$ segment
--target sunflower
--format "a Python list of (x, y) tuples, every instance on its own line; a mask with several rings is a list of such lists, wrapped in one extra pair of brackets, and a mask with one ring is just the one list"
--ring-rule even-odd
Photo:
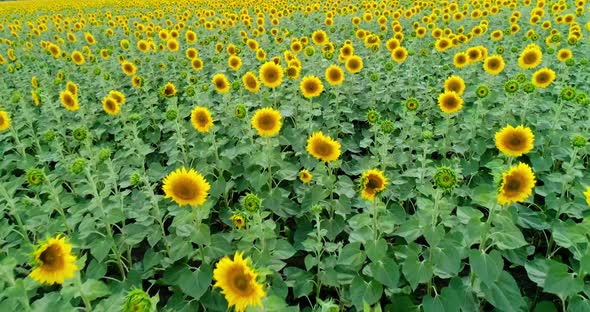
[(316, 30), (318, 31), (314, 31), (312, 35), (312, 41), (315, 45), (322, 46), (328, 43), (329, 40), (327, 35), (325, 31), (321, 30)]
[(283, 71), (280, 65), (278, 65), (271, 61), (264, 63), (261, 67), (259, 71), (259, 75), (260, 79), (264, 85), (270, 88), (274, 88), (279, 86), (282, 82), (283, 75)]
[(531, 195), (536, 182), (535, 176), (530, 166), (520, 162), (518, 165), (509, 167), (511, 168), (502, 174), (502, 179), (497, 198), (498, 203), (502, 205), (519, 202), (522, 202)]
[(452, 47), (452, 42), (447, 38), (439, 38), (435, 43), (435, 49), (439, 52), (443, 52), (451, 47)]
[(85, 63), (85, 59), (83, 55), (80, 51), (73, 51), (71, 57), (73, 62), (77, 65), (81, 65)]
[(228, 62), (228, 66), (235, 71), (236, 71), (240, 69), (242, 65), (242, 61), (240, 57), (233, 55), (229, 57)]
[(75, 264), (76, 256), (71, 254), (72, 247), (65, 239), (63, 236), (59, 235), (53, 238), (50, 238), (35, 249), (33, 256), (36, 266), (29, 275), (34, 280), (40, 283), (45, 283), (51, 285), (56, 283), (59, 284), (63, 284), (65, 279), (74, 277), (75, 273), (78, 269), (77, 265)]
[(535, 72), (532, 76), (532, 82), (535, 87), (540, 88), (545, 88), (549, 86), (555, 79), (556, 76), (554, 71), (548, 68), (542, 68)]
[(533, 149), (534, 136), (530, 128), (522, 126), (513, 127), (509, 124), (495, 134), (496, 147), (503, 153), (508, 156), (517, 157), (527, 153)]
[(465, 90), (465, 85), (464, 81), (461, 77), (454, 75), (449, 77), (445, 80), (444, 86), (445, 92), (450, 91), (452, 91), (458, 94), (458, 95), (462, 95)]
[(0, 131), (3, 131), (8, 129), (9, 128), (10, 128), (11, 123), (11, 119), (7, 112), (3, 111), (0, 110)]
[(258, 306), (262, 305), (261, 299), (266, 296), (265, 292), (262, 285), (256, 281), (257, 273), (251, 268), (248, 260), (243, 259), (243, 253), (236, 252), (232, 261), (229, 257), (225, 257), (218, 262), (213, 272), (213, 278), (215, 281), (214, 287), (221, 288), (221, 293), (224, 295), (229, 307), (235, 306), (235, 312), (244, 312), (248, 306)]
[(167, 82), (165, 86), (161, 89), (161, 95), (165, 97), (171, 97), (175, 96), (177, 91), (175, 86), (173, 83), (169, 82)]
[(486, 72), (491, 75), (496, 75), (502, 72), (505, 66), (505, 63), (501, 55), (493, 55), (488, 57), (484, 60), (483, 67)]
[(263, 108), (256, 111), (251, 120), (252, 127), (257, 130), (260, 136), (270, 137), (274, 136), (278, 134), (282, 126), (281, 120), (282, 116), (279, 111), (272, 108)]
[(308, 139), (306, 150), (314, 157), (319, 160), (326, 162), (334, 161), (337, 160), (340, 155), (341, 151), (341, 147), (339, 143), (328, 136), (324, 136), (324, 135), (321, 131), (313, 133)]
[(168, 174), (163, 180), (163, 190), (165, 194), (165, 198), (170, 198), (180, 206), (188, 205), (197, 206), (202, 205), (206, 200), (210, 186), (203, 176), (193, 169), (187, 171), (185, 167), (182, 168)]
[(462, 68), (469, 64), (469, 62), (467, 54), (463, 52), (459, 52), (454, 56), (453, 63), (456, 68)]
[(312, 180), (313, 176), (310, 171), (309, 171), (306, 169), (302, 169), (299, 173), (299, 180), (304, 183), (306, 184), (310, 182)]
[(300, 89), (302, 93), (305, 98), (311, 98), (319, 96), (322, 92), (324, 88), (322, 83), (320, 79), (318, 77), (314, 76), (306, 76), (301, 80), (300, 85)]
[(260, 88), (260, 84), (255, 74), (254, 73), (249, 71), (242, 77), (242, 81), (244, 86), (249, 92), (254, 93), (258, 92)]
[(142, 86), (143, 82), (143, 78), (139, 76), (133, 76), (131, 80), (132, 80), (132, 86), (136, 88), (138, 88)]
[(215, 75), (212, 79), (212, 82), (214, 86), (216, 91), (221, 94), (222, 94), (226, 93), (230, 91), (230, 85), (229, 81), (226, 76), (222, 73), (220, 73)]
[(363, 67), (363, 62), (362, 58), (356, 55), (353, 55), (346, 59), (345, 67), (348, 72), (353, 73), (357, 73), (361, 71)]
[(72, 81), (68, 81), (66, 84), (66, 90), (73, 94), (73, 95), (77, 97), (78, 93), (78, 86), (74, 83)]
[(585, 197), (587, 205), (589, 205), (590, 207), (590, 187), (586, 187), (585, 192), (583, 194)]
[(542, 53), (539, 47), (535, 45), (530, 45), (523, 50), (518, 59), (518, 64), (520, 68), (527, 69), (531, 69), (537, 67), (542, 61)]
[(147, 53), (149, 50), (150, 46), (148, 41), (144, 40), (139, 40), (136, 45), (138, 50), (143, 53)]
[(565, 62), (570, 59), (572, 58), (572, 52), (570, 49), (564, 48), (562, 49), (560, 49), (557, 54), (557, 59), (561, 62)]
[(80, 107), (77, 98), (70, 91), (66, 90), (67, 91), (62, 91), (60, 94), (60, 100), (63, 106), (70, 111), (75, 111), (79, 109)]
[(168, 50), (172, 52), (177, 52), (179, 49), (179, 44), (177, 40), (176, 39), (172, 39), (168, 41), (166, 45), (167, 45)]
[(105, 112), (110, 115), (115, 116), (113, 115), (118, 115), (120, 112), (120, 107), (116, 99), (115, 99), (110, 96), (108, 96), (104, 98), (102, 102), (102, 106)]
[(341, 85), (343, 83), (344, 79), (344, 73), (342, 69), (339, 66), (335, 65), (331, 65), (326, 69), (325, 74), (325, 78), (328, 83), (333, 86)]
[(407, 50), (403, 47), (402, 48), (401, 46), (394, 49), (391, 54), (391, 58), (396, 62), (399, 63), (403, 63), (406, 59), (408, 55), (408, 54)]
[(126, 101), (126, 97), (125, 96), (122, 92), (115, 90), (111, 90), (109, 93), (109, 97), (113, 98), (119, 105), (124, 105)]
[(300, 74), (300, 68), (296, 66), (288, 66), (285, 72), (288, 78), (293, 79), (293, 80), (298, 78)]
[(213, 119), (209, 110), (204, 107), (196, 106), (191, 113), (191, 122), (194, 128), (199, 132), (203, 133), (207, 133), (213, 125)]
[(376, 195), (385, 189), (385, 187), (388, 183), (387, 179), (384, 175), (384, 172), (376, 169), (371, 169), (366, 171), (362, 174), (361, 181), (361, 197), (369, 201), (373, 201)]
[(468, 49), (467, 48), (466, 54), (468, 59), (470, 63), (474, 63), (479, 61), (481, 58), (481, 49), (478, 47), (472, 47)]
[(463, 104), (463, 100), (456, 92), (452, 91), (446, 91), (438, 96), (438, 100), (439, 108), (445, 113), (451, 114), (456, 112), (461, 109)]
[(235, 214), (231, 216), (230, 219), (233, 223), (236, 228), (240, 229), (244, 227), (246, 222), (245, 218), (241, 215)]
[(203, 61), (199, 58), (197, 57), (191, 60), (191, 67), (196, 71), (200, 71), (203, 67)]
[(127, 61), (123, 61), (121, 65), (122, 67), (122, 71), (128, 76), (132, 76), (136, 73), (137, 69), (135, 65), (132, 63)]

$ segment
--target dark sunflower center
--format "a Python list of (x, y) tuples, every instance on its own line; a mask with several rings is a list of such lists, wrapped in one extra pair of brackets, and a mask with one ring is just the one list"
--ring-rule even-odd
[(317, 142), (315, 145), (315, 152), (320, 155), (323, 156), (327, 156), (331, 154), (332, 150), (332, 149), (331, 145), (326, 142)]
[(455, 98), (451, 97), (447, 97), (444, 103), (445, 105), (446, 106), (450, 108), (454, 108), (456, 106), (456, 102)]
[(201, 113), (200, 112), (197, 116), (197, 120), (199, 124), (206, 124), (208, 120), (207, 116), (205, 114)]
[(275, 119), (270, 115), (263, 115), (258, 119), (259, 125), (259, 127), (265, 130), (269, 130), (273, 128), (275, 125)]
[(527, 53), (524, 58), (524, 63), (527, 64), (533, 64), (537, 59), (536, 54), (532, 53)]
[(42, 252), (39, 258), (43, 265), (51, 269), (53, 269), (57, 268), (60, 263), (61, 257), (61, 250), (59, 246), (51, 245), (46, 250)]
[(278, 75), (274, 69), (271, 69), (266, 71), (265, 76), (267, 81), (273, 82), (277, 79)]
[(382, 185), (382, 184), (381, 180), (377, 177), (369, 177), (366, 186), (366, 188), (371, 189), (377, 189), (381, 187)]
[(225, 86), (225, 84), (223, 80), (221, 79), (217, 79), (215, 82), (216, 87), (220, 89), (223, 89)]
[(541, 73), (541, 74), (537, 76), (537, 81), (540, 82), (546, 82), (548, 79), (547, 75), (543, 73)]
[(305, 84), (305, 88), (307, 92), (311, 93), (315, 93), (317, 90), (317, 86), (315, 82), (311, 81)]
[(256, 80), (252, 77), (248, 77), (246, 80), (246, 82), (249, 88), (255, 88), (256, 86)]
[(515, 177), (510, 177), (505, 186), (506, 191), (515, 192), (519, 190), (521, 186), (521, 183), (519, 179)]
[(489, 62), (489, 66), (491, 69), (495, 69), (498, 68), (499, 65), (497, 61), (493, 60)]
[(331, 80), (336, 81), (340, 80), (340, 73), (336, 70), (332, 70), (329, 75)]
[(239, 290), (243, 292), (247, 291), (249, 287), (249, 280), (247, 276), (241, 272), (234, 277), (233, 283), (234, 281), (234, 286)]
[(359, 67), (359, 63), (357, 61), (353, 60), (349, 62), (349, 67), (352, 69), (357, 69)]
[(184, 200), (189, 200), (194, 198), (196, 193), (196, 191), (193, 187), (192, 188), (190, 183), (187, 183), (187, 181), (181, 181), (181, 182), (174, 186), (174, 190), (175, 196), (180, 198)]

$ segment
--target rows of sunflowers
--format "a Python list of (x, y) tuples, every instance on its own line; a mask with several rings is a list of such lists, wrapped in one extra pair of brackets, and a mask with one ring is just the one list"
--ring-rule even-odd
[(0, 311), (440, 311), (590, 311), (590, 193), (589, 158), (590, 4), (585, 0), (381, 0), (288, 0), (96, 1), (45, 0), (0, 3), (0, 229)]

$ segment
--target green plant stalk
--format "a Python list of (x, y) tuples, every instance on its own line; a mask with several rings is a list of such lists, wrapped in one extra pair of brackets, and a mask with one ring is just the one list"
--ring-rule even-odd
[(482, 234), (482, 241), (481, 239), (479, 250), (481, 251), (485, 251), (486, 249), (486, 243), (490, 233), (489, 233), (491, 229), (491, 224), (495, 210), (497, 204), (495, 203), (492, 207), (489, 212), (488, 218), (486, 221), (484, 230)]
[(75, 279), (76, 286), (77, 286), (81, 297), (83, 302), (85, 306), (85, 312), (89, 312), (93, 310), (92, 309), (91, 303), (88, 299), (84, 293), (82, 289), (83, 289), (82, 286), (80, 273), (78, 273), (76, 278)]
[[(438, 209), (439, 201), (441, 194), (441, 192), (438, 188), (435, 192), (434, 197), (433, 208), (432, 219), (431, 223), (433, 232), (434, 232), (438, 223)], [(433, 288), (436, 288), (432, 285), (433, 283), (433, 278), (430, 278), (428, 282), (427, 287), (427, 291), (430, 296)], [(429, 262), (432, 262), (432, 250), (430, 250), (429, 253)]]
[(180, 125), (178, 121), (178, 116), (175, 121), (176, 133), (176, 138), (177, 146), (179, 146), (183, 157), (183, 163), (184, 167), (189, 165), (188, 161), (188, 157), (186, 152), (185, 141), (183, 137), (182, 136)]
[[(322, 253), (322, 248), (316, 248), (316, 260), (318, 264), (317, 266), (316, 283), (316, 305), (318, 301), (319, 301), (322, 284), (320, 277), (320, 267), (321, 259), (323, 252)], [(316, 212), (315, 216), (316, 228), (316, 234), (318, 242), (319, 245), (322, 239), (321, 233), (321, 229), (320, 214)], [(323, 247), (323, 243), (322, 241), (322, 245)]]
[(65, 212), (62, 207), (61, 202), (59, 199), (59, 194), (58, 196), (57, 191), (53, 184), (43, 172), (44, 178), (44, 179), (49, 187), (49, 190), (52, 198), (56, 201), (57, 205), (56, 204), (55, 210), (60, 214), (63, 223), (69, 236), (71, 236), (72, 232), (72, 231), (67, 222), (67, 219), (65, 215)]
[(21, 232), (21, 237), (22, 235), (31, 247), (33, 247), (34, 246), (31, 241), (28, 235), (28, 233), (16, 208), (16, 206), (13, 199), (9, 196), (7, 191), (4, 186), (0, 183), (0, 191), (5, 199), (7, 203), (10, 208), (10, 211), (13, 216), (14, 217)]
[(14, 126), (11, 126), (10, 129), (14, 139), (17, 146), (18, 151), (21, 156), (21, 157), (25, 157), (26, 153), (25, 147), (24, 147), (19, 138), (18, 133)]
[[(200, 230), (200, 226), (202, 222), (202, 217), (198, 210), (199, 208), (195, 206), (192, 206), (192, 215), (195, 227), (195, 230), (198, 232)], [(202, 263), (205, 263), (205, 256), (203, 246), (200, 242), (196, 242), (196, 243), (198, 247), (201, 258)]]
[(378, 224), (378, 213), (377, 200), (378, 202), (379, 198), (377, 195), (373, 200), (371, 205), (372, 209), (371, 208), (372, 215), (373, 227), (374, 241), (376, 242), (380, 237), (380, 232)]
[(163, 217), (160, 211), (158, 201), (150, 185), (149, 181), (145, 175), (147, 173), (144, 173), (143, 178), (145, 187), (148, 191), (148, 195), (156, 211), (157, 217), (157, 222), (159, 223), (159, 227), (162, 234), (162, 238), (169, 258), (171, 257), (171, 248), (167, 238), (163, 224)]
[[(112, 161), (110, 159), (106, 162), (110, 173), (112, 177), (116, 184), (114, 188), (115, 194), (115, 196), (119, 199), (119, 203), (122, 215), (123, 215), (124, 217), (125, 213), (123, 202), (123, 197), (120, 191), (118, 184), (118, 175), (116, 174), (112, 165)], [(132, 265), (132, 257), (131, 253), (132, 247), (128, 245), (127, 251), (127, 255), (129, 267), (133, 266)], [(122, 223), (122, 227), (125, 227), (125, 218), (123, 218)]]
[(124, 281), (126, 279), (125, 270), (124, 270), (120, 252), (116, 242), (113, 235), (111, 225), (107, 220), (107, 215), (102, 202), (102, 198), (100, 196), (95, 182), (88, 168), (86, 168), (85, 171), (87, 179), (89, 183), (92, 188), (93, 194), (98, 204), (98, 208), (99, 208), (102, 214), (103, 218), (103, 222), (105, 223), (107, 235), (109, 239), (114, 243), (111, 248), (117, 260), (117, 266)]
[(269, 189), (269, 193), (272, 193), (273, 189), (273, 177), (271, 161), (271, 157), (270, 155), (272, 150), (271, 149), (271, 142), (270, 137), (266, 136), (266, 146), (267, 152), (266, 150), (267, 164), (267, 169), (269, 177), (268, 184)]

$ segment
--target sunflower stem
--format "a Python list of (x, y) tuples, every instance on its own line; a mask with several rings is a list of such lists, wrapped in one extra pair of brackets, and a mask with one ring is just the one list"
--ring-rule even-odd
[(60, 200), (59, 195), (56, 189), (51, 181), (45, 174), (43, 171), (44, 179), (45, 182), (46, 180), (48, 187), (49, 185), (49, 189), (51, 196), (56, 202), (55, 210), (59, 213), (62, 219), (64, 225), (69, 236), (71, 236), (72, 232), (72, 231), (67, 222), (67, 219)]
[[(193, 219), (195, 223), (195, 229), (197, 234), (200, 230), (200, 228), (202, 221), (202, 216), (200, 212), (196, 206), (192, 206), (192, 213)], [(198, 247), (201, 258), (202, 263), (205, 263), (205, 256), (203, 246), (200, 242), (196, 242), (196, 243)]]
[(152, 204), (156, 210), (157, 218), (162, 236), (162, 238), (164, 242), (168, 257), (171, 258), (171, 248), (166, 235), (163, 222), (163, 217), (160, 211), (159, 207), (158, 200), (155, 195), (147, 177), (146, 178), (145, 173), (143, 176), (145, 188), (146, 189), (148, 190), (148, 196), (150, 197)]
[(29, 237), (25, 226), (20, 217), (16, 208), (16, 206), (13, 199), (8, 193), (4, 186), (5, 185), (0, 184), (0, 192), (4, 198), (10, 208), (10, 211), (13, 216), (14, 217), (21, 232), (21, 236), (23, 236), (30, 246), (34, 246)]
[(489, 233), (491, 229), (491, 224), (495, 210), (495, 209), (497, 205), (495, 202), (494, 204), (490, 209), (488, 217), (486, 221), (484, 230), (482, 234), (482, 238), (480, 244), (479, 250), (483, 252), (486, 248), (486, 243), (489, 236)]
[(374, 239), (375, 243), (379, 238), (380, 234), (379, 231), (378, 222), (378, 218), (377, 201), (379, 197), (377, 196), (376, 195), (372, 202), (371, 207), (373, 225), (374, 229), (373, 228)]
[(92, 309), (91, 303), (86, 296), (83, 291), (83, 287), (82, 286), (80, 273), (78, 273), (76, 279), (75, 277), (76, 285), (78, 288), (80, 295), (85, 306), (85, 312), (89, 312), (93, 310)]
[(267, 167), (269, 178), (268, 186), (269, 188), (269, 192), (272, 193), (273, 189), (273, 178), (271, 160), (271, 142), (270, 137), (266, 136), (266, 145), (267, 153), (266, 151), (267, 163)]

